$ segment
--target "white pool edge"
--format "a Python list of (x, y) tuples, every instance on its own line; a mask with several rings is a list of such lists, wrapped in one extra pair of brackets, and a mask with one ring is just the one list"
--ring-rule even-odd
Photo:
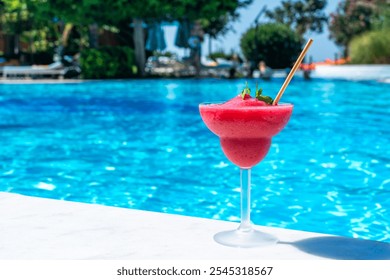
[(317, 233), (258, 226), (256, 228), (276, 236), (280, 241), (277, 245), (248, 249), (227, 247), (217, 244), (213, 239), (213, 235), (220, 231), (236, 228), (236, 223), (153, 212), (90, 204), (26, 196), (12, 193), (0, 192), (0, 260), (37, 260), (70, 260), (93, 259), (105, 260), (132, 259), (142, 260), (161, 259), (270, 259), (283, 260), (330, 259), (390, 259), (390, 243), (377, 242), (333, 236)]

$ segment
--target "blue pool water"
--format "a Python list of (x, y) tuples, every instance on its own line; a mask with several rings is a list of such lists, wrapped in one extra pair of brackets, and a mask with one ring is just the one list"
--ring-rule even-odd
[[(245, 86), (245, 80), (155, 80), (90, 82), (71, 84), (0, 84), (0, 191), (60, 199), (235, 221), (239, 221), (239, 170), (224, 157), (217, 138), (203, 125), (198, 112), (198, 104), (205, 101), (226, 100), (236, 95)], [(376, 82), (356, 82), (337, 80), (314, 80), (307, 82), (295, 78), (288, 88), (281, 101), (295, 103), (293, 116), (284, 130), (274, 138), (271, 149), (265, 160), (253, 169), (252, 216), (254, 224), (327, 233), (390, 242), (390, 85)], [(275, 96), (282, 83), (281, 79), (259, 83), (266, 94)], [(250, 87), (254, 88), (255, 80), (249, 80)]]

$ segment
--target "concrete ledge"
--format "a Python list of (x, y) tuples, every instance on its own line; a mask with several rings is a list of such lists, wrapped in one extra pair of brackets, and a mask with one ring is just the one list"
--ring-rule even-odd
[(112, 259), (234, 259), (301, 259), (390, 259), (390, 243), (385, 243), (332, 236), (315, 233), (265, 227), (256, 227), (260, 230), (277, 236), (280, 241), (278, 245), (251, 249), (245, 249), (225, 247), (214, 242), (213, 235), (220, 231), (236, 228), (237, 224), (228, 222), (136, 210), (32, 197), (15, 194), (0, 192), (0, 259), (17, 260), (91, 259), (107, 260)]

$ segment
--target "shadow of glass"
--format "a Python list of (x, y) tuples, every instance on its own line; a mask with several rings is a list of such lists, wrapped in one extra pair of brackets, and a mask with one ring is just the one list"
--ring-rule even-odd
[(390, 243), (372, 241), (342, 237), (316, 237), (299, 240), (295, 242), (278, 242), (282, 244), (288, 244), (297, 248), (309, 254), (320, 256), (332, 259), (345, 260), (390, 260)]

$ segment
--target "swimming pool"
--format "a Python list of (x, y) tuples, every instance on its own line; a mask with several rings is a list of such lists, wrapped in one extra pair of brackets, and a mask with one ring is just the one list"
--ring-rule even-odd
[[(13, 192), (29, 195), (210, 218), (239, 221), (239, 170), (224, 157), (217, 138), (204, 125), (199, 116), (198, 104), (205, 101), (226, 100), (236, 95), (245, 85), (245, 80), (165, 80), (104, 81), (64, 84), (0, 84), (0, 165), (0, 191)], [(390, 242), (390, 125), (390, 85), (372, 81), (358, 82), (318, 79), (307, 82), (296, 78), (288, 88), (281, 101), (295, 103), (294, 113), (287, 127), (274, 138), (269, 155), (252, 171), (252, 219), (255, 224), (327, 233)], [(275, 95), (283, 81), (278, 79), (259, 83), (265, 94)], [(252, 88), (256, 80), (248, 80)]]

